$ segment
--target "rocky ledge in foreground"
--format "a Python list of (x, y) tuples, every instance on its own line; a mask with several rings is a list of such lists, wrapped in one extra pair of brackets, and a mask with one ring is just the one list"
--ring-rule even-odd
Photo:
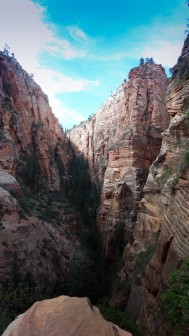
[(61, 335), (72, 336), (76, 335), (81, 336), (132, 336), (131, 334), (121, 329), (117, 326), (105, 320), (100, 313), (99, 308), (92, 306), (88, 298), (80, 298), (64, 296), (59, 297), (54, 299), (37, 302), (28, 310), (11, 323), (2, 336), (32, 336), (36, 335), (45, 336), (59, 336)]

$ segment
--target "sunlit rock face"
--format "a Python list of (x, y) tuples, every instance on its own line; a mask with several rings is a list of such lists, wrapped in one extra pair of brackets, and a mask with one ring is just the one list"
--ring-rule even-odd
[[(188, 120), (189, 116), (189, 68), (188, 64), (189, 54), (189, 38), (187, 38), (177, 64), (173, 67), (173, 76), (169, 84), (166, 94), (166, 104), (168, 112), (170, 116), (170, 123), (168, 128), (163, 134), (163, 140), (160, 153), (151, 167), (144, 189), (143, 198), (141, 202), (136, 227), (134, 233), (134, 243), (127, 246), (124, 253), (124, 259), (131, 282), (133, 284), (129, 301), (128, 308), (138, 319), (142, 325), (146, 325), (149, 335), (166, 335), (173, 334), (163, 320), (160, 302), (161, 293), (165, 289), (169, 282), (169, 276), (172, 271), (180, 265), (183, 260), (189, 257), (189, 200), (188, 196), (189, 192), (189, 124)], [(133, 306), (137, 306), (137, 312), (133, 310)]]
[(131, 336), (131, 334), (121, 329), (117, 326), (105, 320), (100, 313), (99, 309), (91, 305), (90, 301), (86, 298), (73, 298), (66, 296), (62, 296), (51, 300), (46, 300), (36, 303), (27, 311), (11, 324), (3, 334), (2, 336), (31, 336), (35, 335), (48, 336), (57, 336), (61, 335), (72, 336), (125, 336)]
[(124, 82), (108, 99), (91, 120), (73, 129), (69, 134), (70, 139), (72, 140), (90, 161), (91, 170), (96, 179), (101, 182), (102, 188), (101, 208), (99, 214), (99, 224), (104, 240), (106, 257), (109, 261), (116, 259), (116, 241), (120, 235), (124, 238), (125, 242), (130, 240), (137, 214), (143, 190), (150, 166), (159, 153), (162, 139), (161, 133), (167, 128), (169, 119), (165, 103), (165, 94), (168, 82), (164, 70), (161, 65), (147, 63), (131, 70), (129, 74), (129, 80)]

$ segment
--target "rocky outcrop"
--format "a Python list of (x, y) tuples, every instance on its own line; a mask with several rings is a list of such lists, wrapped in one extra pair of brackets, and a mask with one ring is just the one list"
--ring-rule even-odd
[(3, 170), (0, 170), (0, 186), (5, 189), (9, 191), (14, 191), (18, 193), (19, 194), (21, 193), (21, 189), (18, 183), (14, 177), (15, 176), (10, 175), (7, 171)]
[[(189, 233), (189, 144), (188, 140), (189, 136), (188, 120), (189, 102), (189, 36), (185, 42), (183, 50), (177, 64), (173, 69), (173, 77), (169, 84), (166, 95), (166, 104), (171, 120), (168, 128), (163, 134), (163, 140), (161, 150), (159, 155), (151, 167), (150, 172), (144, 190), (143, 198), (140, 205), (140, 209), (134, 234), (134, 243), (127, 246), (125, 250), (124, 257), (126, 267), (129, 279), (132, 284), (132, 288), (128, 308), (142, 324), (147, 327), (148, 335), (164, 335), (173, 334), (169, 329), (163, 320), (161, 308), (161, 297), (162, 291), (169, 285), (169, 276), (172, 271), (180, 265), (183, 260), (189, 257), (189, 245), (188, 241)], [(137, 312), (133, 310), (134, 305), (138, 306)]]
[(2, 336), (24, 336), (41, 335), (57, 336), (61, 335), (72, 336), (76, 335), (81, 336), (131, 336), (131, 334), (119, 328), (118, 326), (106, 321), (100, 313), (99, 309), (91, 305), (89, 299), (85, 298), (71, 298), (67, 296), (62, 296), (51, 300), (47, 300), (35, 303), (27, 312), (23, 314), (12, 323), (3, 334)]
[(72, 130), (69, 134), (70, 138), (88, 158), (92, 167), (97, 180), (101, 181), (102, 189), (101, 208), (99, 214), (99, 224), (105, 243), (106, 259), (113, 260), (116, 258), (118, 237), (125, 237), (125, 243), (130, 240), (138, 210), (138, 206), (141, 199), (142, 193), (150, 166), (157, 156), (159, 152), (161, 144), (161, 133), (165, 130), (168, 125), (168, 116), (165, 104), (165, 94), (167, 87), (167, 80), (164, 69), (159, 65), (148, 62), (147, 63), (131, 70), (128, 81), (123, 83), (108, 99), (104, 105), (99, 109), (91, 121)]

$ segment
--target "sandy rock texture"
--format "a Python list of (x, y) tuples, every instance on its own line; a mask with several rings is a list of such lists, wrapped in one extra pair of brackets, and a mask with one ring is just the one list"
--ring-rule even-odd
[[(25, 272), (30, 271), (35, 279), (42, 283), (48, 279), (48, 290), (53, 289), (59, 278), (63, 281), (70, 259), (74, 255), (75, 247), (78, 243), (75, 233), (80, 224), (80, 220), (66, 200), (59, 200), (57, 195), (52, 194), (53, 201), (50, 192), (58, 192), (60, 188), (61, 173), (66, 175), (67, 164), (73, 155), (68, 140), (49, 106), (48, 98), (34, 80), (32, 76), (25, 72), (15, 58), (7, 56), (0, 52), (0, 267), (0, 282), (2, 282), (9, 276), (13, 257), (16, 253), (21, 265), (21, 270)], [(38, 190), (36, 195), (36, 182)]]
[[(160, 153), (151, 167), (144, 189), (143, 198), (140, 204), (140, 208), (134, 233), (134, 242), (129, 244), (126, 248), (124, 254), (125, 263), (132, 287), (128, 308), (139, 319), (140, 323), (146, 325), (149, 335), (166, 335), (173, 334), (163, 319), (160, 302), (161, 293), (168, 286), (170, 273), (176, 268), (180, 266), (181, 262), (189, 257), (189, 177), (189, 125), (188, 121), (189, 95), (189, 67), (188, 63), (189, 55), (189, 38), (187, 38), (177, 64), (173, 67), (173, 77), (169, 84), (166, 94), (166, 104), (168, 112), (170, 116), (170, 123), (168, 128), (163, 134), (163, 140)], [(140, 270), (138, 267), (139, 263), (143, 265)], [(138, 307), (134, 312), (133, 307)]]
[(100, 313), (99, 309), (91, 305), (90, 301), (86, 298), (73, 298), (66, 296), (62, 296), (54, 299), (41, 301), (34, 304), (29, 310), (14, 321), (1, 336), (32, 336), (36, 335), (47, 336), (58, 336), (62, 335), (71, 336), (124, 336), (131, 336), (131, 334), (119, 328), (118, 326), (106, 321)]
[(67, 154), (68, 140), (62, 130), (49, 105), (47, 96), (42, 91), (39, 85), (36, 84), (31, 75), (24, 71), (14, 57), (5, 56), (1, 51), (0, 56), (0, 136), (0, 168), (5, 170), (15, 176), (17, 167), (22, 158), (28, 156), (35, 156), (40, 166), (42, 172), (46, 180), (47, 187), (53, 189), (59, 189), (60, 185), (60, 179), (59, 174), (55, 160), (58, 156), (66, 164), (69, 155)]
[(120, 235), (128, 242), (131, 236), (138, 211), (139, 204), (150, 166), (159, 153), (162, 139), (161, 133), (167, 128), (169, 119), (165, 103), (165, 94), (168, 82), (164, 70), (161, 65), (152, 64), (148, 62), (142, 66), (132, 69), (129, 74), (129, 80), (123, 83), (108, 99), (97, 112), (90, 122), (83, 123), (78, 127), (74, 128), (69, 134), (70, 139), (89, 160), (91, 166), (91, 170), (96, 179), (102, 186), (101, 208), (99, 214), (99, 223), (105, 244), (106, 258), (113, 261), (116, 257), (116, 241)]

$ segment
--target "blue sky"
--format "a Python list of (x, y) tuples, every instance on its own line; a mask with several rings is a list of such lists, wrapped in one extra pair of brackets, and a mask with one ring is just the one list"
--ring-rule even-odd
[(10, 47), (10, 51), (15, 53), (16, 58), (29, 73), (34, 73), (34, 78), (48, 96), (51, 105), (55, 114), (64, 128), (69, 128), (83, 120), (96, 111), (109, 95), (113, 91), (127, 78), (129, 70), (138, 65), (140, 57), (153, 57), (156, 63), (164, 65), (167, 69), (175, 64), (180, 53), (185, 36), (184, 32), (188, 14), (188, 8), (183, 0), (160, 0), (156, 1), (102, 0), (89, 1), (83, 0), (0, 0), (1, 5), (0, 20), (0, 50), (6, 42)]

